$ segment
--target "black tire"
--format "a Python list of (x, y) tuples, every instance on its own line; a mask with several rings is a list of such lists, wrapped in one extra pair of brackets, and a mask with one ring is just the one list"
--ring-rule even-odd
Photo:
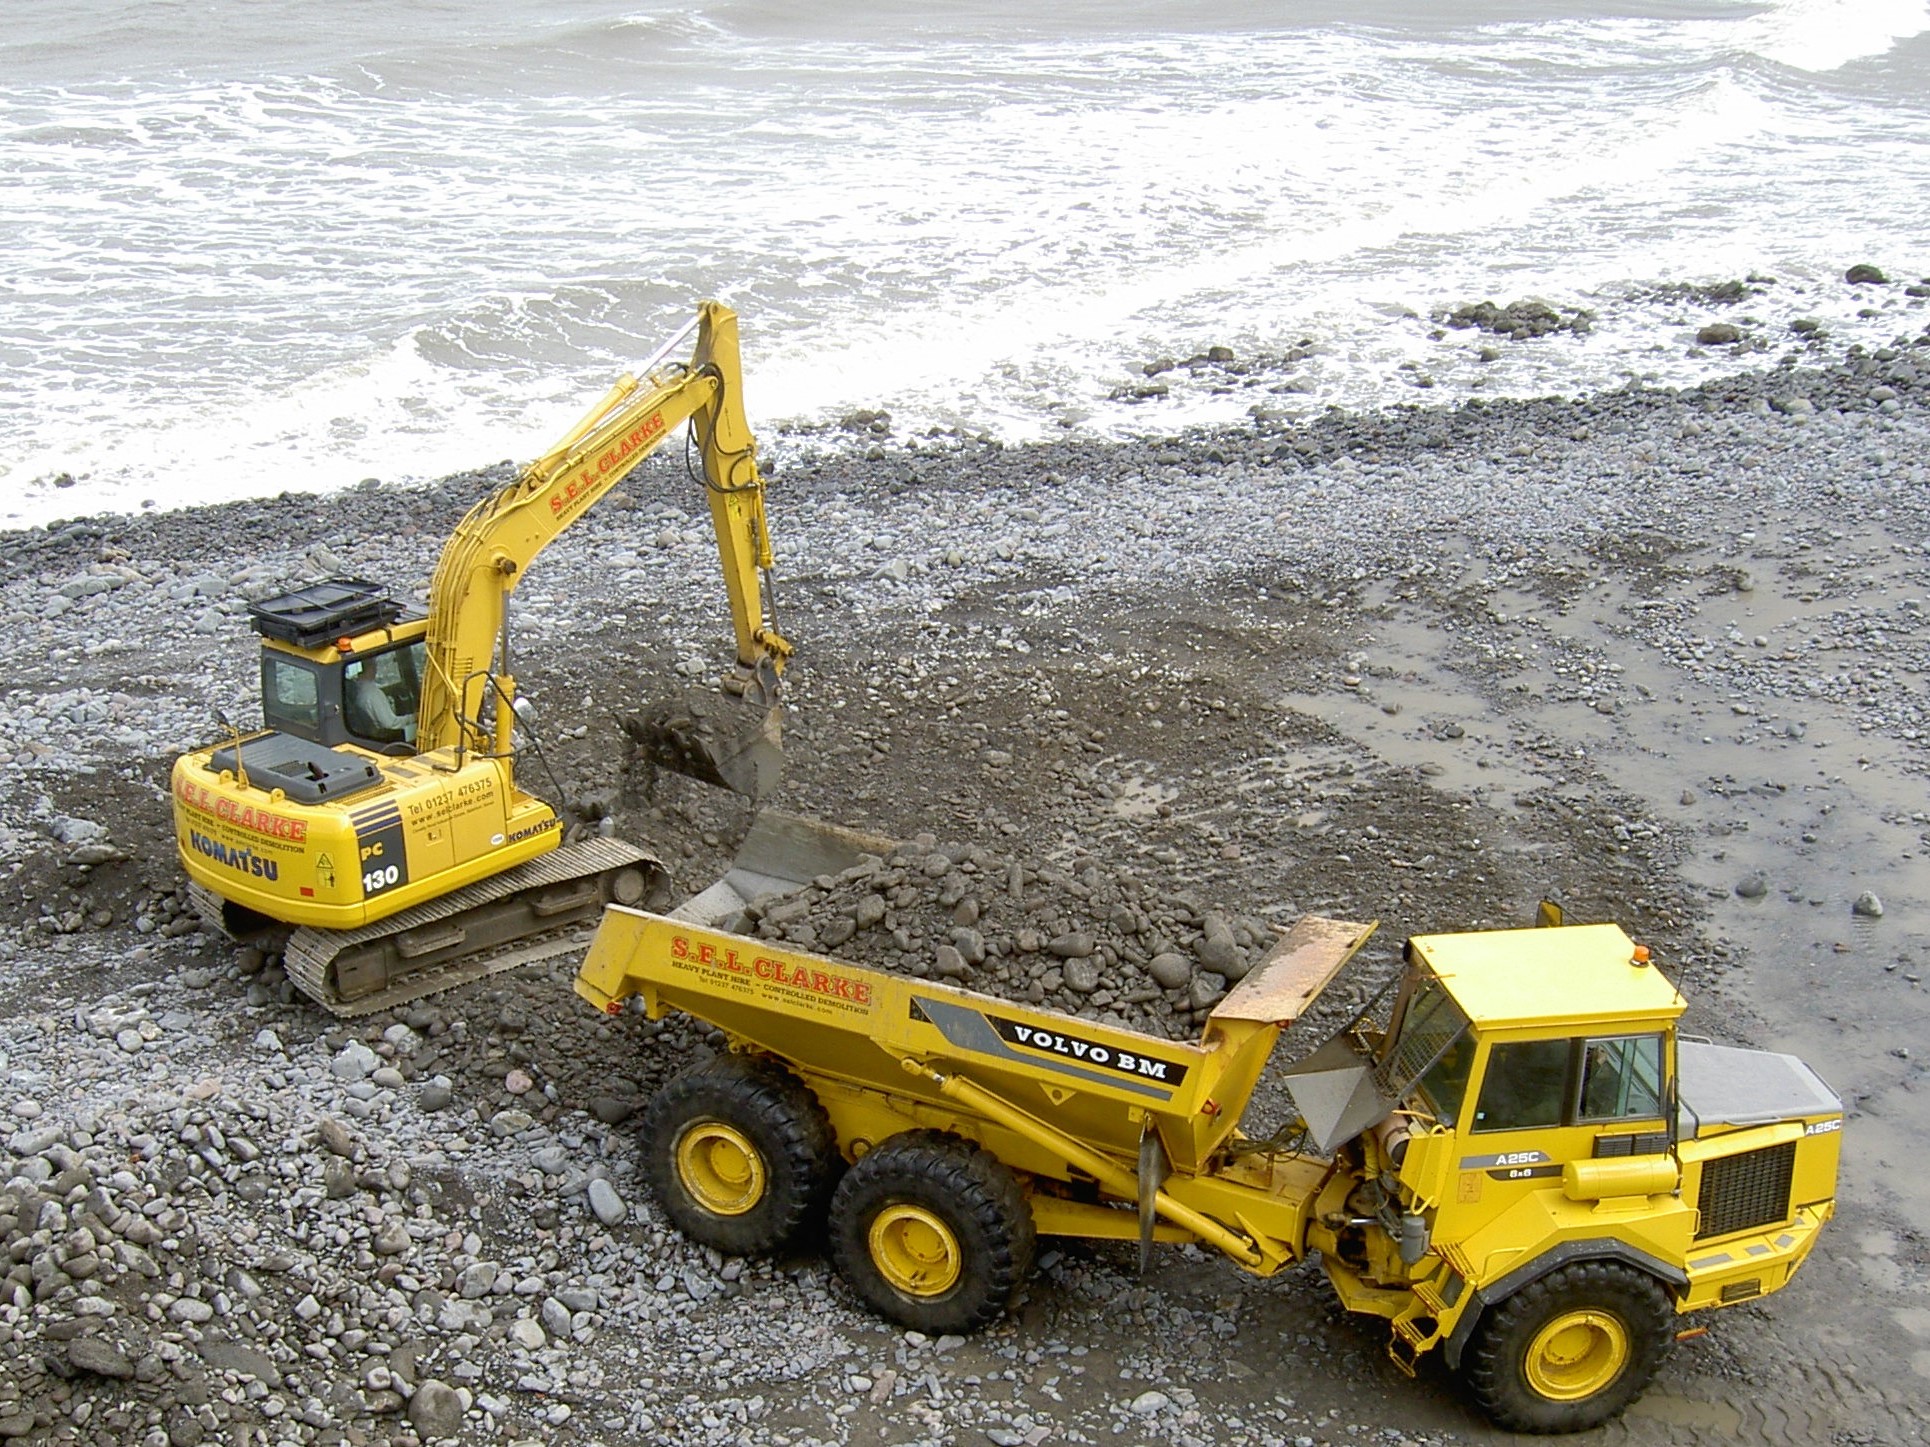
[(1032, 1264), (1036, 1238), (1030, 1210), (1012, 1172), (988, 1152), (959, 1137), (935, 1131), (913, 1131), (889, 1138), (855, 1164), (840, 1183), (831, 1205), (831, 1237), (834, 1262), (854, 1291), (875, 1311), (898, 1324), (932, 1334), (971, 1333), (998, 1319), (1010, 1304)]
[(672, 1221), (691, 1239), (731, 1254), (753, 1254), (784, 1246), (821, 1221), (839, 1163), (829, 1119), (813, 1094), (789, 1071), (770, 1061), (727, 1055), (680, 1073), (653, 1098), (642, 1119), (644, 1175)]
[(1475, 1399), (1499, 1427), (1536, 1434), (1591, 1429), (1619, 1415), (1649, 1384), (1674, 1341), (1672, 1302), (1662, 1284), (1644, 1272), (1616, 1262), (1590, 1261), (1558, 1268), (1487, 1311), (1477, 1328), (1462, 1370)]

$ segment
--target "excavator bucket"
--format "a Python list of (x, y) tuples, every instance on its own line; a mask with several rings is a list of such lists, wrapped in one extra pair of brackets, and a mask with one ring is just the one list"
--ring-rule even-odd
[(621, 724), (632, 745), (634, 759), (654, 767), (682, 774), (759, 801), (775, 790), (782, 777), (784, 761), (781, 730), (782, 708), (778, 703), (695, 690), (687, 696), (622, 719)]

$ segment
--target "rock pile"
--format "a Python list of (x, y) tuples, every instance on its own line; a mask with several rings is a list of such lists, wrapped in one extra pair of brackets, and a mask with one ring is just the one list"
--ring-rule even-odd
[(1042, 859), (1007, 860), (977, 846), (941, 845), (932, 835), (921, 835), (882, 858), (869, 858), (836, 876), (824, 876), (794, 895), (757, 902), (729, 928), (860, 963), (963, 986), (1173, 1038), (1191, 1036), (1212, 1005), (1264, 955), (1280, 932), (1270, 922), (1219, 908), (1190, 894), (1156, 888), (1125, 869), (1109, 873), (1089, 858), (1062, 869)]
[(1501, 305), (1488, 301), (1464, 304), (1447, 313), (1442, 319), (1449, 327), (1460, 329), (1473, 328), (1515, 340), (1523, 340), (1565, 330), (1581, 335), (1592, 330), (1594, 314), (1584, 308), (1558, 309), (1540, 300), (1524, 299)]

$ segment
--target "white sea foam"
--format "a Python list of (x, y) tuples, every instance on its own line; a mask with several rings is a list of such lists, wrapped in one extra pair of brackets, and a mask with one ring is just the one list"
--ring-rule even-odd
[[(1870, 259), (1910, 278), (1930, 269), (1930, 136), (1921, 5), (1869, 0), (1847, 15), (1818, 0), (1623, 19), (1578, 0), (1442, 19), (1352, 6), (1283, 23), (1268, 6), (1226, 6), (1184, 25), (1155, 4), (953, 14), (882, 5), (851, 21), (826, 0), (785, 5), (480, 1), (462, 28), (405, 8), (362, 29), (353, 15), (325, 36), (293, 0), (222, 1), (194, 37), (130, 0), (78, 19), (51, 0), (17, 0), (0, 125), (12, 172), (1, 202), (0, 351), (13, 383), (0, 409), (0, 522), (421, 476), (535, 452), (707, 294), (743, 310), (753, 416), (765, 424), (884, 407), (902, 428), (955, 423), (1025, 438), (1076, 426), (1114, 435), (1241, 419), (1255, 394), (1180, 387), (1156, 403), (1116, 396), (1148, 360), (1226, 344), (1246, 358), (1313, 341), (1293, 392), (1261, 396), (1286, 411), (1402, 400), (1426, 376), (1445, 394), (1589, 389), (1635, 375), (1689, 382), (1735, 360), (1687, 355), (1695, 316), (1639, 299), (1655, 283), (1776, 273), (1763, 308), (1819, 316), (1843, 342), (1922, 326), (1917, 303), (1842, 286), (1844, 265)], [(1515, 344), (1490, 364), (1431, 318), (1460, 302), (1532, 295), (1600, 312), (1594, 335)]]
[(1923, 0), (1785, 0), (1740, 23), (1739, 44), (1766, 59), (1804, 71), (1819, 72), (1833, 71), (1853, 62), (1885, 54), (1901, 41), (1930, 31), (1930, 5)]

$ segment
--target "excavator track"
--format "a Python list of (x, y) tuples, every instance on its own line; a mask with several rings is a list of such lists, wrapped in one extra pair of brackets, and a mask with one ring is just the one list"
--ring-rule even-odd
[(481, 978), (583, 947), (607, 903), (663, 904), (670, 897), (670, 872), (656, 856), (615, 838), (594, 838), (557, 850), (495, 876), (359, 929), (338, 932), (301, 927), (292, 932), (283, 951), (283, 968), (301, 990), (331, 1012), (346, 1018), (368, 1014)]

